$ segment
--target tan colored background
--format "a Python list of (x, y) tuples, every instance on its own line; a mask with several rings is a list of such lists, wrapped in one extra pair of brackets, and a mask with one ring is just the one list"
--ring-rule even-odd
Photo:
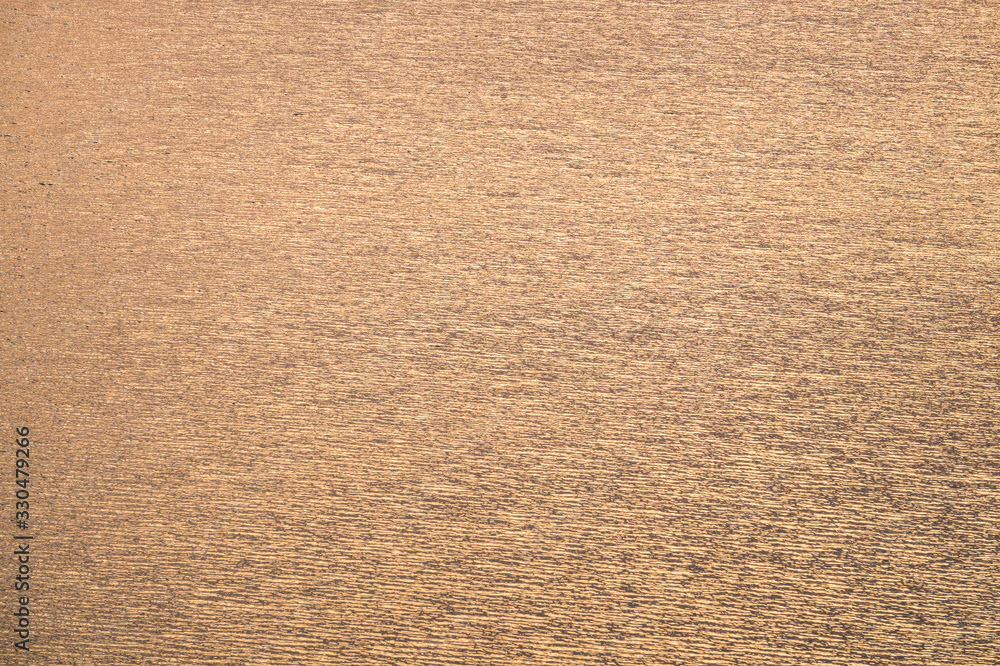
[[(4, 3), (2, 37), (2, 427), (32, 426), (37, 535), (33, 664), (996, 664), (998, 649), (998, 173), (998, 5), (993, 2), (478, 2)], [(9, 525), (12, 485), (2, 472), (3, 525)], [(22, 663), (4, 638), (0, 663)], [(12, 604), (7, 563), (1, 604)]]

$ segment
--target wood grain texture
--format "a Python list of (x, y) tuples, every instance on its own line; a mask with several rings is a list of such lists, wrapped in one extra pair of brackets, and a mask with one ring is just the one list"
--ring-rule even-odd
[(28, 423), (37, 439), (36, 641), (28, 661), (2, 642), (0, 664), (993, 664), (999, 662), (998, 350), (1000, 10), (995, 2), (472, 2), (8, 2), (3, 4), (2, 333), (3, 428)]

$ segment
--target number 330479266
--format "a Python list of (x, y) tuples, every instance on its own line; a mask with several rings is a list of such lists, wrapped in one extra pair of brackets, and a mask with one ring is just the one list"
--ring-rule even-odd
[(17, 499), (15, 506), (16, 510), (15, 517), (18, 521), (26, 521), (29, 517), (29, 504), (28, 499), (30, 495), (28, 488), (30, 478), (28, 473), (30, 454), (30, 441), (28, 437), (30, 432), (28, 427), (21, 427), (16, 429), (17, 436), (15, 454), (15, 483), (19, 487), (15, 494)]

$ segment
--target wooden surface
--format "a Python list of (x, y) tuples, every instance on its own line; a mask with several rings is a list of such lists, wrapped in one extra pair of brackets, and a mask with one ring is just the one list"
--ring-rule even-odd
[[(13, 465), (13, 426), (31, 426), (35, 539), (31, 660), (11, 648), (14, 560), (4, 559), (2, 664), (994, 664), (998, 662), (998, 478), (998, 233), (998, 5), (993, 2), (475, 2), (7, 2), (2, 5), (2, 316), (3, 469)], [(3, 471), (3, 525), (11, 525), (14, 487)]]

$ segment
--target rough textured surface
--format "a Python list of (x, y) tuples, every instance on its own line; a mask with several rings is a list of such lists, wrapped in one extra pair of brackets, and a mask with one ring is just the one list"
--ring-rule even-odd
[[(998, 361), (1000, 12), (995, 2), (478, 2), (4, 3), (2, 43), (2, 385), (6, 439), (15, 424), (32, 426), (35, 515), (34, 646), (28, 663), (3, 639), (0, 664), (997, 664), (998, 649)], [(5, 563), (2, 601), (9, 634), (12, 564)], [(4, 471), (0, 497), (7, 526), (14, 488)]]

